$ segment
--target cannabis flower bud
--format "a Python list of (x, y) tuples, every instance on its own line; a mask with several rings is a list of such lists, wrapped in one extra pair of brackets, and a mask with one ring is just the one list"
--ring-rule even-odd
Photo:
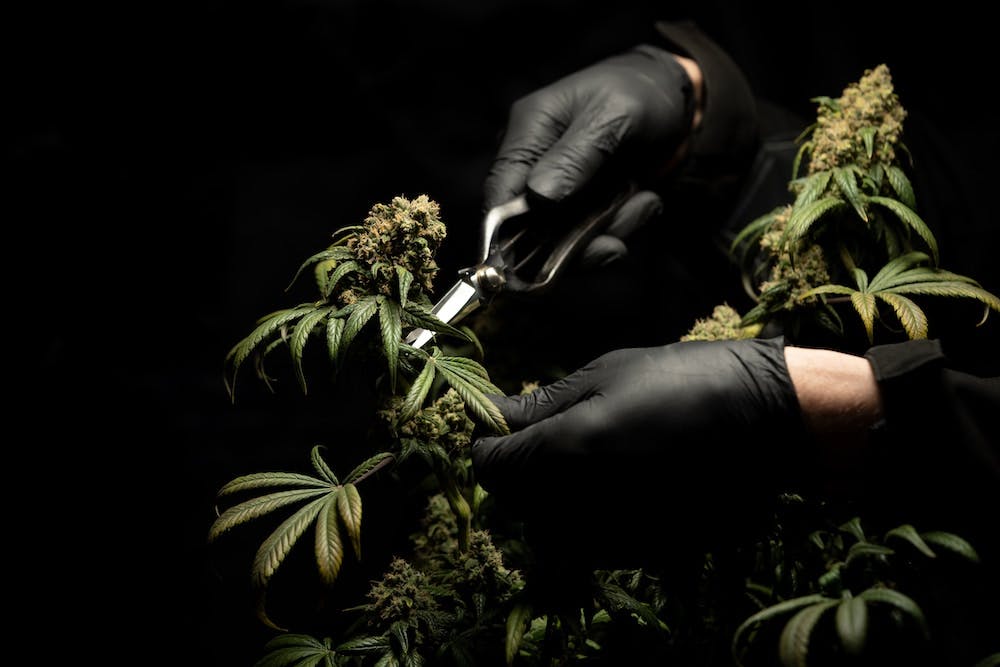
[(736, 310), (727, 304), (722, 304), (714, 308), (711, 317), (698, 319), (688, 333), (680, 338), (681, 341), (710, 340), (732, 340), (750, 337), (750, 332), (740, 327), (741, 317)]
[(373, 206), (355, 237), (349, 240), (348, 246), (359, 262), (369, 267), (376, 290), (380, 293), (390, 295), (399, 280), (395, 267), (406, 269), (413, 277), (412, 288), (422, 289), (429, 292), (438, 269), (434, 257), (446, 234), (446, 228), (439, 218), (439, 205), (424, 194), (412, 200), (399, 196), (393, 198), (389, 204), (378, 203)]
[(845, 88), (841, 97), (836, 100), (823, 100), (818, 109), (816, 127), (812, 135), (811, 158), (809, 174), (851, 164), (867, 169), (875, 162), (890, 164), (895, 160), (897, 147), (902, 134), (902, 124), (907, 114), (895, 94), (888, 66), (883, 64), (865, 72), (861, 79)]

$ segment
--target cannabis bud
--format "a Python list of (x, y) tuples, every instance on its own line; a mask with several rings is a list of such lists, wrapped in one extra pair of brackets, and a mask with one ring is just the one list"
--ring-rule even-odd
[(413, 286), (430, 292), (434, 278), (439, 268), (434, 258), (446, 234), (446, 228), (439, 218), (439, 205), (424, 194), (412, 200), (399, 196), (393, 198), (389, 204), (377, 203), (372, 207), (356, 235), (348, 241), (347, 245), (359, 262), (369, 267), (377, 292), (390, 296), (398, 278), (394, 267), (399, 266), (410, 272), (413, 277)]
[(895, 94), (889, 69), (883, 64), (869, 70), (855, 83), (848, 85), (839, 99), (817, 98), (821, 103), (818, 109), (816, 125), (812, 138), (810, 173), (828, 170), (835, 167), (853, 164), (867, 169), (874, 163), (892, 164), (895, 159), (895, 151), (902, 134), (902, 124), (907, 114)]

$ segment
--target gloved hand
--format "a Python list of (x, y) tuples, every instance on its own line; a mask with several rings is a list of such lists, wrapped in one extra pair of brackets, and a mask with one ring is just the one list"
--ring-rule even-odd
[[(670, 53), (652, 45), (642, 45), (567, 76), (516, 101), (511, 108), (505, 135), (484, 185), (484, 204), (487, 209), (505, 202), (524, 192), (556, 203), (584, 189), (591, 180), (612, 168), (638, 182), (670, 161), (691, 130), (694, 108), (692, 84), (686, 72)], [(627, 252), (623, 240), (663, 208), (658, 196), (650, 190), (640, 190), (622, 210), (604, 235), (594, 240), (581, 261), (590, 266), (605, 263)], [(625, 174), (623, 163), (630, 164)]]
[(512, 430), (511, 435), (479, 438), (470, 452), (477, 481), (513, 514), (559, 533), (563, 549), (584, 539), (594, 546), (594, 530), (614, 532), (616, 557), (628, 548), (619, 537), (639, 535), (638, 551), (648, 544), (649, 520), (661, 529), (724, 531), (721, 521), (733, 521), (758, 498), (768, 499), (797, 451), (806, 450), (800, 409), (785, 362), (783, 337), (761, 340), (679, 342), (659, 347), (626, 349), (607, 353), (565, 378), (526, 395), (494, 398)]

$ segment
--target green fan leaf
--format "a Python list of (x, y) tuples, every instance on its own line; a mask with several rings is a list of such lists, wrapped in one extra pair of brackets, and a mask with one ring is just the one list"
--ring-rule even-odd
[(218, 536), (231, 529), (246, 522), (259, 518), (288, 505), (329, 493), (330, 487), (320, 489), (300, 489), (273, 493), (246, 501), (226, 510), (212, 524), (209, 535), (209, 541), (214, 541)]
[(914, 191), (911, 182), (902, 169), (894, 165), (890, 165), (886, 167), (886, 174), (891, 187), (898, 197), (901, 202), (910, 209), (915, 209), (916, 205), (916, 200)]
[(342, 334), (339, 350), (341, 357), (350, 346), (354, 339), (367, 323), (368, 323), (378, 310), (378, 299), (374, 296), (368, 296), (354, 303), (355, 307), (351, 312), (348, 318)]
[(876, 303), (875, 296), (869, 293), (854, 291), (850, 296), (853, 306), (860, 316), (864, 325), (868, 338), (869, 342), (873, 342), (873, 326), (876, 313)]
[(332, 363), (336, 361), (340, 356), (341, 343), (346, 321), (334, 314), (328, 318), (326, 335), (328, 355)]
[(339, 644), (336, 648), (336, 652), (346, 655), (363, 655), (376, 652), (384, 651), (390, 648), (390, 642), (387, 635), (379, 635), (377, 636), (363, 636), (351, 639)]
[(829, 294), (846, 295), (851, 295), (857, 292), (855, 289), (843, 285), (831, 284), (826, 284), (811, 289), (799, 295), (797, 300), (802, 301), (814, 296)]
[(362, 502), (359, 492), (353, 483), (348, 482), (344, 484), (338, 496), (338, 511), (350, 538), (355, 557), (359, 560), (361, 559), (361, 536)]
[(419, 327), (434, 332), (447, 334), (462, 340), (466, 340), (467, 336), (459, 329), (443, 321), (424, 307), (411, 301), (403, 309), (401, 313), (402, 321), (409, 326)]
[(837, 197), (827, 197), (812, 202), (801, 207), (796, 206), (790, 217), (783, 236), (783, 241), (796, 241), (804, 236), (815, 222), (828, 213), (844, 206), (844, 202)]
[(334, 291), (341, 280), (347, 275), (352, 272), (362, 273), (363, 269), (362, 265), (358, 262), (353, 260), (349, 260), (339, 264), (330, 276), (326, 282), (323, 294), (324, 297), (329, 297)]
[(413, 418), (422, 407), (431, 388), (436, 374), (436, 361), (433, 357), (429, 357), (420, 373), (413, 382), (405, 397), (398, 416), (398, 422), (402, 424)]
[(315, 263), (313, 271), (317, 289), (324, 299), (329, 296), (328, 281), (330, 271), (337, 266), (337, 261), (328, 259)]
[(398, 363), (399, 350), (402, 326), (401, 322), (400, 307), (394, 300), (379, 296), (379, 321), (384, 353), (388, 364), (390, 387), (391, 392), (395, 392)]
[(327, 644), (310, 635), (294, 633), (284, 633), (269, 640), (265, 645), (265, 649), (290, 648), (288, 647), (305, 648), (326, 649), (330, 648)]
[(936, 555), (911, 524), (904, 524), (887, 531), (884, 537), (884, 541), (888, 542), (892, 539), (900, 539), (912, 545), (919, 551), (929, 558), (936, 558)]
[(868, 588), (857, 596), (869, 602), (888, 604), (898, 609), (915, 620), (925, 638), (930, 638), (929, 629), (923, 612), (919, 606), (913, 599), (898, 591), (887, 588)]
[(216, 495), (220, 498), (234, 493), (261, 488), (288, 486), (305, 486), (325, 488), (329, 489), (329, 484), (321, 479), (296, 473), (271, 472), (255, 473), (235, 478), (222, 487)]
[(396, 657), (390, 652), (385, 654), (375, 663), (374, 667), (400, 667), (400, 664)]
[(896, 552), (888, 547), (872, 543), (862, 542), (857, 542), (849, 548), (845, 561), (851, 563), (858, 558), (872, 556), (879, 557), (892, 555)]
[(777, 604), (768, 607), (752, 615), (743, 621), (734, 633), (731, 646), (733, 659), (741, 665), (738, 655), (739, 644), (745, 633), (759, 624), (816, 604), (826, 602), (832, 602), (829, 598), (819, 594), (813, 594), (783, 601)]
[(840, 530), (850, 534), (859, 542), (867, 542), (866, 537), (863, 529), (861, 525), (859, 517), (853, 517), (838, 527)]
[[(810, 151), (814, 144), (810, 141), (804, 141), (801, 144), (794, 157), (791, 172), (791, 178), (793, 179), (798, 178), (801, 162), (806, 152)], [(814, 129), (816, 125), (812, 123), (799, 137), (803, 139)]]
[(398, 279), (399, 303), (402, 308), (406, 308), (409, 290), (414, 278), (412, 273), (404, 267), (399, 265), (395, 265), (395, 269)]
[(918, 251), (913, 251), (894, 258), (885, 265), (879, 270), (871, 281), (871, 291), (877, 291), (882, 290), (891, 285), (891, 281), (897, 276), (906, 272), (911, 269), (914, 265), (930, 260), (930, 257), (925, 253)]
[(980, 558), (977, 552), (969, 542), (959, 536), (952, 533), (939, 531), (930, 531), (920, 533), (925, 542), (938, 548), (953, 553), (973, 562), (979, 562)]
[(979, 287), (978, 283), (971, 278), (945, 270), (931, 267), (917, 267), (906, 270), (882, 281), (879, 290), (888, 290), (902, 285), (915, 283), (956, 282), (963, 283)]
[(877, 132), (877, 128), (870, 126), (868, 126), (861, 129), (858, 133), (862, 140), (865, 147), (866, 155), (869, 160), (871, 159), (874, 151), (874, 140)]
[(892, 198), (879, 196), (871, 196), (866, 198), (869, 202), (878, 204), (888, 209), (905, 225), (917, 233), (924, 241), (932, 253), (933, 261), (936, 266), (939, 262), (939, 256), (937, 242), (932, 232), (918, 215), (911, 209), (904, 204)]
[(833, 179), (840, 191), (855, 210), (860, 218), (867, 223), (869, 219), (860, 195), (853, 170), (849, 168), (841, 167), (833, 169)]
[(884, 169), (882, 165), (877, 162), (870, 167), (866, 176), (866, 181), (870, 183), (871, 194), (877, 194), (881, 191), (884, 175)]
[(730, 254), (735, 254), (736, 250), (740, 245), (745, 243), (750, 244), (757, 240), (775, 220), (779, 212), (783, 210), (783, 207), (779, 207), (755, 219), (742, 228), (732, 241), (729, 250)]
[(813, 630), (823, 614), (837, 603), (836, 601), (825, 601), (805, 608), (800, 611), (788, 621), (781, 634), (779, 641), (779, 654), (782, 664), (786, 667), (806, 667), (810, 640)]
[(356, 484), (394, 460), (394, 455), (389, 452), (380, 452), (370, 457), (354, 468), (351, 472), (345, 479), (345, 483)]
[(305, 375), (302, 365), (304, 349), (309, 337), (313, 330), (334, 307), (328, 306), (316, 310), (302, 317), (294, 328), (289, 345), (296, 377), (303, 392), (307, 393), (307, 384)]
[(293, 276), (289, 284), (286, 288), (286, 291), (292, 287), (298, 279), (302, 272), (309, 266), (322, 261), (339, 261), (353, 258), (353, 253), (348, 249), (344, 247), (332, 246), (313, 255), (305, 260), (300, 266)]
[(912, 283), (898, 286), (891, 288), (891, 292), (897, 294), (917, 294), (974, 299), (980, 301), (993, 310), (1000, 311), (1000, 298), (993, 294), (979, 287), (964, 282), (948, 281), (929, 283)]
[(851, 597), (841, 601), (837, 608), (835, 619), (835, 626), (842, 646), (847, 654), (856, 656), (862, 653), (866, 640), (868, 628), (868, 611), (866, 602), (863, 598)]
[(851, 271), (859, 291), (864, 292), (868, 292), (869, 282), (867, 273), (862, 269), (855, 266)]
[(335, 583), (343, 561), (344, 549), (342, 538), (340, 534), (337, 506), (339, 497), (343, 493), (339, 490), (330, 493), (318, 514), (315, 535), (315, 552), (317, 564), (321, 580), (326, 586), (331, 586)]
[(271, 628), (281, 629), (268, 618), (264, 605), (264, 593), (271, 578), (297, 541), (312, 523), (326, 502), (327, 498), (319, 498), (301, 508), (275, 529), (258, 550), (253, 563), (253, 584), (258, 593), (258, 618)]
[(280, 310), (265, 317), (248, 336), (234, 346), (225, 357), (226, 362), (232, 364), (232, 380), (227, 382), (227, 387), (231, 396), (234, 396), (236, 374), (241, 366), (250, 354), (266, 339), (283, 326), (292, 322), (315, 310), (315, 304), (302, 304), (294, 308)]
[(530, 623), (532, 616), (532, 609), (528, 604), (522, 603), (518, 603), (512, 609), (508, 615), (506, 621), (506, 631), (505, 652), (507, 665), (512, 665), (515, 658), (518, 654), (525, 633)]
[(339, 485), (339, 481), (333, 471), (321, 456), (321, 452), (326, 448), (321, 445), (317, 445), (312, 448), (311, 453), (311, 461), (314, 468), (321, 477), (333, 485)]
[(808, 206), (818, 200), (819, 198), (827, 188), (832, 175), (831, 171), (822, 171), (811, 174), (806, 178), (804, 184), (793, 205), (793, 209), (798, 210)]
[(890, 305), (911, 340), (924, 339), (928, 337), (928, 320), (926, 314), (914, 301), (903, 296), (890, 292), (876, 292), (874, 296)]
[(667, 626), (654, 612), (648, 605), (638, 600), (617, 585), (608, 583), (598, 584), (596, 595), (598, 602), (613, 615), (618, 615), (624, 612), (630, 616), (634, 616), (647, 626), (659, 630), (666, 630)]
[(482, 365), (475, 361), (464, 357), (442, 356), (437, 359), (438, 367), (445, 366), (455, 372), (460, 374), (481, 391), (485, 394), (503, 395), (503, 391), (492, 383), (486, 370)]
[(322, 646), (317, 647), (309, 646), (290, 646), (275, 649), (254, 664), (254, 667), (313, 667), (321, 662), (326, 658), (335, 655), (329, 648)]
[(502, 434), (509, 433), (509, 429), (502, 414), (495, 404), (488, 398), (481, 388), (482, 379), (457, 365), (450, 365), (442, 363), (440, 358), (437, 364), (438, 372), (450, 386), (456, 389), (463, 400), (468, 410), (493, 431)]

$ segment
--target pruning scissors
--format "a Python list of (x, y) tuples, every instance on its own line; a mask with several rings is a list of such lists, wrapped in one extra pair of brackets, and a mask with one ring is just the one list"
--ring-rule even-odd
[[(636, 191), (632, 184), (625, 187), (594, 187), (585, 199), (534, 205), (524, 193), (487, 211), (484, 221), (480, 263), (458, 270), (459, 278), (431, 310), (436, 317), (448, 324), (454, 325), (502, 292), (539, 296), (550, 290), (571, 263), (594, 237), (606, 229), (623, 203)], [(432, 330), (418, 328), (409, 333), (405, 342), (417, 348), (423, 347), (435, 334)]]

